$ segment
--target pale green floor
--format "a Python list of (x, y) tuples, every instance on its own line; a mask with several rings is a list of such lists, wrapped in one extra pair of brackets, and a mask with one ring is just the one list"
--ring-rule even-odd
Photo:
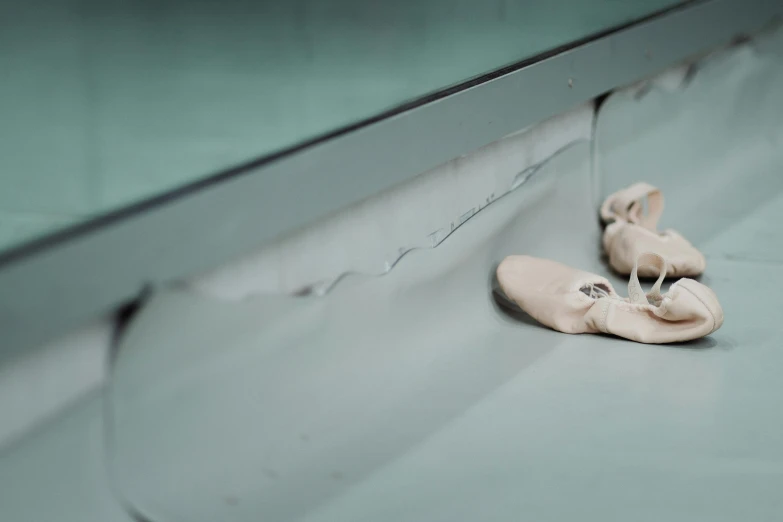
[[(411, 253), (385, 277), (348, 279), (323, 301), (256, 300), (232, 305), (180, 291), (158, 295), (130, 329), (114, 371), (112, 405), (121, 430), (115, 460), (120, 495), (159, 522), (306, 520), (311, 522), (528, 520), (545, 521), (778, 521), (783, 508), (783, 411), (778, 407), (783, 389), (779, 290), (776, 283), (783, 260), (783, 42), (779, 35), (708, 60), (687, 87), (669, 90), (662, 81), (643, 96), (631, 90), (611, 95), (598, 116), (594, 150), (603, 194), (641, 178), (663, 188), (667, 199), (664, 225), (677, 228), (705, 253), (709, 265), (702, 281), (714, 289), (725, 310), (725, 326), (702, 342), (671, 346), (648, 346), (600, 336), (568, 336), (542, 328), (524, 317), (503, 312), (491, 300), (490, 269), (507, 252), (542, 255), (601, 273), (590, 147), (583, 143), (556, 156), (530, 182), (483, 210), (435, 249)], [(0, 518), (14, 521), (129, 520), (108, 494), (100, 436), (101, 410), (95, 397), (0, 457)], [(611, 277), (620, 292), (625, 282)]]
[(535, 3), (520, 0), (371, 2), (352, 0), (304, 0), (270, 3), (231, 0), (226, 2), (188, 1), (162, 3), (34, 0), (0, 5), (0, 199), (0, 249), (116, 207), (126, 205), (368, 117), (418, 97), (673, 4), (676, 0), (593, 1), (563, 0)]

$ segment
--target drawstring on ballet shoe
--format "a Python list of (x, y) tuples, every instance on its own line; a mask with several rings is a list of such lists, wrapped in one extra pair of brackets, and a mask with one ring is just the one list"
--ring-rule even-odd
[(587, 285), (581, 288), (581, 290), (584, 294), (593, 299), (597, 299), (606, 297), (610, 297), (610, 293), (605, 289), (595, 285), (594, 283), (588, 283)]
[[(647, 252), (639, 255), (632, 271), (628, 286), (629, 296), (630, 302), (636, 304), (650, 304), (650, 299), (657, 303), (662, 300), (661, 285), (667, 274), (666, 262), (662, 256), (651, 252)], [(659, 276), (651, 291), (645, 294), (638, 278), (637, 271), (639, 266), (647, 266), (655, 268), (659, 270)]]

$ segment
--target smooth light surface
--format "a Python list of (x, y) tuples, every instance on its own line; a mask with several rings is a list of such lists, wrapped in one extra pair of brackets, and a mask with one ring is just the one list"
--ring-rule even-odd
[[(783, 415), (776, 406), (781, 392), (778, 290), (773, 283), (783, 258), (779, 225), (783, 215), (783, 127), (783, 41), (779, 33), (704, 61), (686, 86), (671, 88), (670, 76), (611, 96), (598, 115), (594, 159), (587, 143), (563, 150), (520, 187), (477, 214), (436, 248), (409, 253), (387, 276), (347, 278), (324, 298), (256, 297), (234, 304), (186, 291), (163, 292), (154, 297), (129, 329), (114, 367), (111, 399), (117, 428), (111, 464), (118, 489), (128, 502), (155, 521), (237, 520), (388, 521), (519, 520), (521, 515), (538, 520), (775, 520), (781, 511), (779, 492), (783, 486)], [(702, 281), (717, 292), (727, 317), (723, 328), (707, 339), (683, 345), (648, 346), (600, 336), (568, 336), (541, 327), (528, 318), (498, 309), (491, 295), (491, 270), (504, 255), (514, 252), (549, 257), (584, 269), (607, 272), (599, 257), (596, 198), (640, 178), (661, 187), (668, 198), (663, 222), (674, 225), (706, 254), (709, 266)], [(602, 190), (592, 193), (591, 158), (600, 166)]]
[(262, 245), (291, 233), (432, 168), (604, 93), (726, 42), (739, 33), (752, 33), (783, 12), (783, 4), (776, 0), (713, 0), (697, 3), (443, 99), (314, 146), (302, 152), (165, 201), (137, 213), (125, 214), (100, 225), (86, 227), (59, 241), (0, 260), (0, 360), (5, 360), (87, 322), (137, 296), (144, 286), (189, 277), (250, 253)]
[(0, 453), (0, 517), (3, 521), (24, 522), (56, 521), (61, 522), (136, 522), (117, 501), (107, 479), (104, 436), (103, 400), (100, 392), (96, 392), (73, 407), (62, 410), (59, 418), (55, 419), (38, 432)]
[(283, 2), (255, 2), (244, 0), (170, 2), (33, 0), (6, 4), (0, 10), (0, 115), (0, 250), (52, 230), (140, 200), (378, 114), (417, 98), (676, 4), (679, 0), (562, 0), (538, 2), (519, 0), (433, 0), (423, 1), (294, 0)]
[(40, 347), (24, 357), (0, 367), (0, 452), (33, 429), (43, 424), (86, 395), (100, 388), (105, 378), (108, 348), (111, 344), (114, 325), (112, 320), (107, 319), (61, 338), (55, 343)]

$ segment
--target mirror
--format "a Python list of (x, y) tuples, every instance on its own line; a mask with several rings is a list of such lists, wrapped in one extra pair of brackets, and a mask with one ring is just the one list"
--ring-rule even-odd
[(674, 0), (593, 1), (455, 0), (404, 1), (330, 0), (252, 1), (248, 0), (155, 2), (132, 0), (31, 0), (0, 5), (0, 253), (37, 237), (168, 192), (240, 164), (278, 152), (437, 91), (678, 3)]

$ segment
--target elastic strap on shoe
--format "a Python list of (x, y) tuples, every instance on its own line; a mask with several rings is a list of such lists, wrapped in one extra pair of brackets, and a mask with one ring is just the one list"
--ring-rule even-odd
[[(664, 257), (649, 251), (638, 256), (630, 277), (628, 288), (630, 302), (636, 304), (649, 304), (647, 296), (651, 297), (656, 301), (662, 299), (660, 288), (662, 283), (666, 276), (666, 263)], [(659, 269), (659, 276), (651, 291), (647, 295), (643, 290), (638, 278), (637, 271), (639, 266), (649, 266)]]
[[(611, 216), (636, 224), (653, 231), (657, 231), (657, 226), (664, 207), (664, 199), (660, 190), (644, 182), (640, 182), (616, 193), (608, 198), (602, 209), (602, 216), (606, 219)], [(647, 198), (647, 214), (643, 210), (642, 199)]]

